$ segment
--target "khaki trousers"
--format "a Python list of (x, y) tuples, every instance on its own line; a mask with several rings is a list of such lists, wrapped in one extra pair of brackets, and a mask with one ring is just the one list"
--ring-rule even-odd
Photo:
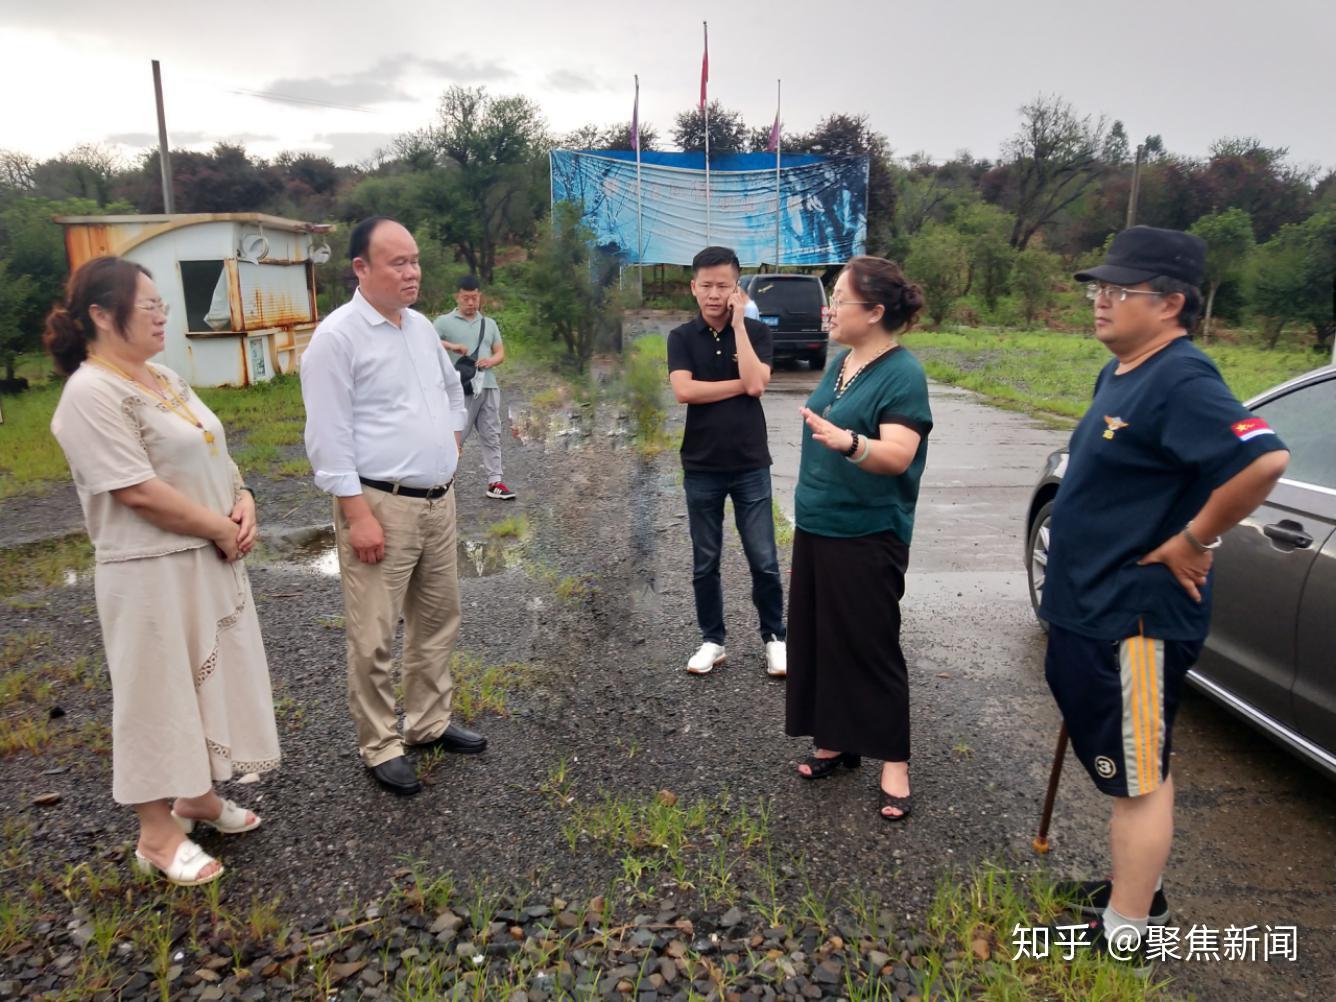
[[(385, 557), (377, 564), (360, 562), (349, 541), (347, 523), (336, 499), (334, 513), (345, 612), (349, 707), (355, 724), (362, 763), (370, 768), (403, 754), (403, 744), (417, 744), (438, 738), (450, 722), (453, 684), (449, 663), (461, 622), (457, 567), (456, 513), (454, 491), (434, 500), (411, 498), (368, 488), (363, 495), (384, 531)], [(397, 732), (391, 649), (401, 613), (405, 623), (402, 665), (404, 722), (402, 742)]]

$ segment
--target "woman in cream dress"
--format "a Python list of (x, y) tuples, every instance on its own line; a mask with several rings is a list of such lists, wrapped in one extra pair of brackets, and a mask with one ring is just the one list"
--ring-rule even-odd
[(230, 835), (258, 827), (260, 817), (218, 796), (212, 785), (235, 775), (274, 769), (280, 760), (268, 668), (247, 574), (241, 560), (256, 540), (255, 505), (227, 451), (223, 427), (178, 374), (148, 361), (163, 349), (167, 310), (148, 271), (129, 261), (104, 256), (86, 263), (71, 278), (65, 303), (50, 313), (44, 340), (58, 367), (69, 376), (52, 421), (52, 429), (67, 457), (95, 553), (95, 592), (113, 694), (113, 798), (134, 808), (141, 823), (135, 862), (144, 871), (159, 871), (176, 884), (194, 885), (217, 879), (223, 866), (187, 837), (200, 822)]

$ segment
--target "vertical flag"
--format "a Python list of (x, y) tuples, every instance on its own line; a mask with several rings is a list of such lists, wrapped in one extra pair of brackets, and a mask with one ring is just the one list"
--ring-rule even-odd
[(704, 48), (701, 71), (700, 90), (700, 96), (699, 103), (702, 114), (705, 113), (707, 101), (707, 86), (709, 77), (708, 58), (708, 22), (704, 22)]
[(630, 136), (631, 147), (635, 152), (639, 153), (640, 147), (638, 123), (639, 85), (638, 74), (635, 77), (635, 96), (633, 106), (633, 113), (631, 121)]
[(782, 207), (781, 188), (781, 118), (782, 80), (777, 80), (777, 100), (776, 113), (769, 139), (767, 150), (775, 152), (775, 174), (776, 196), (775, 221), (775, 265), (777, 270), (781, 262), (782, 253), (781, 232)]
[(709, 111), (707, 97), (708, 71), (708, 22), (703, 22), (704, 34), (704, 47), (701, 74), (700, 107), (703, 118), (705, 175), (705, 238), (708, 245), (710, 239), (711, 223), (710, 174), (710, 154)]

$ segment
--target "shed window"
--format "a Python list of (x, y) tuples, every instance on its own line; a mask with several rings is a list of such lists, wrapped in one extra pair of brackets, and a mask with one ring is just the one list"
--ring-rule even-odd
[(222, 260), (205, 261), (180, 261), (180, 266), (186, 309), (188, 330), (202, 332), (227, 330), (231, 328), (231, 314), (229, 302), (227, 273)]

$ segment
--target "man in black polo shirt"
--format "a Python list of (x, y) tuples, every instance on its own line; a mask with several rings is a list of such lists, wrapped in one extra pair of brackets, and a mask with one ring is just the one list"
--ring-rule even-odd
[(736, 523), (753, 579), (752, 597), (758, 613), (768, 675), (783, 678), (787, 669), (782, 587), (775, 541), (766, 421), (760, 400), (771, 373), (772, 341), (768, 326), (743, 314), (747, 300), (738, 283), (740, 263), (732, 249), (714, 246), (703, 249), (693, 260), (692, 291), (701, 309), (696, 319), (671, 331), (667, 342), (670, 381), (677, 400), (688, 405), (681, 455), (693, 551), (693, 584), (697, 617), (704, 643), (687, 662), (687, 672), (704, 675), (726, 660), (720, 561), (725, 498), (732, 498)]
[(1160, 880), (1172, 843), (1174, 788), (1169, 769), (1172, 726), (1184, 677), (1196, 659), (1209, 628), (1212, 552), (1225, 532), (1260, 505), (1283, 472), (1289, 455), (1276, 434), (1232, 397), (1213, 362), (1190, 343), (1189, 333), (1200, 309), (1206, 244), (1190, 234), (1142, 226), (1117, 234), (1104, 264), (1078, 274), (1094, 303), (1095, 335), (1115, 356), (1098, 375), (1090, 408), (1071, 437), (1069, 462), (1054, 506), (1041, 614), (1050, 625), (1045, 675), (1066, 722), (1074, 751), (1099, 789), (1114, 798), (1110, 829), (1112, 880), (1073, 883), (1060, 888), (1091, 917), (1091, 945), (1121, 959), (1133, 959), (1150, 923), (1163, 924), (1169, 915)]

